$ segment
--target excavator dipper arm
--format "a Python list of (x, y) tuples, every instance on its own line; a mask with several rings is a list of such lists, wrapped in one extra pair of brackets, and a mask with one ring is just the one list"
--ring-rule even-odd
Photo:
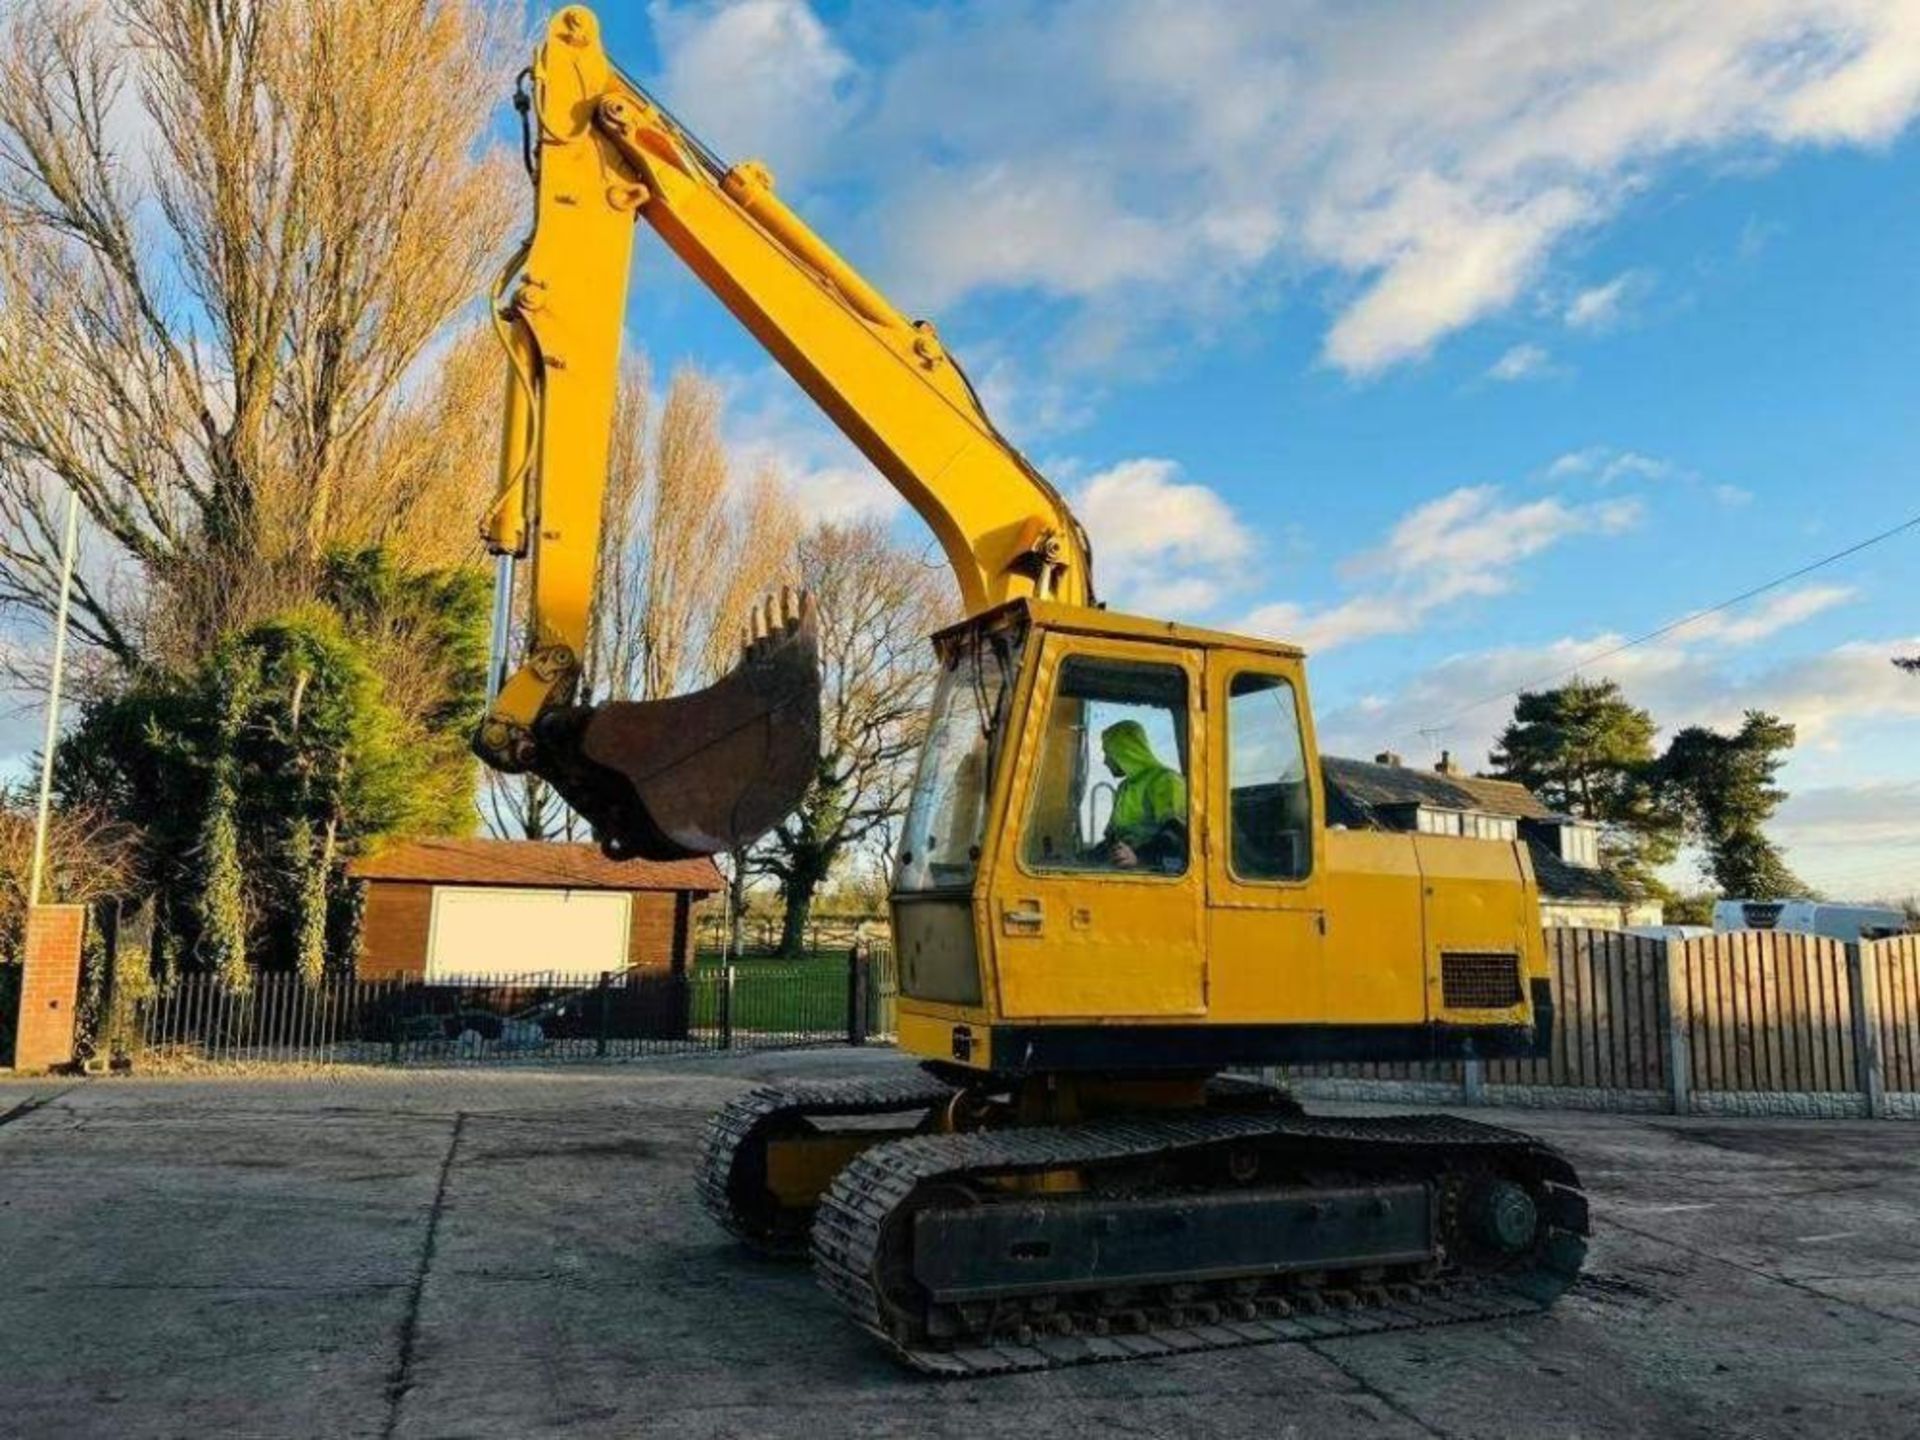
[(496, 319), (509, 359), (499, 494), (483, 528), (492, 554), (532, 558), (530, 635), (525, 661), (498, 686), (476, 740), (476, 751), (495, 768), (546, 775), (592, 823), (609, 853), (659, 858), (713, 852), (749, 842), (793, 807), (811, 777), (819, 720), (813, 618), (804, 605), (776, 604), (757, 617), (743, 666), (706, 692), (663, 701), (573, 705), (589, 627), (634, 223), (642, 219), (749, 330), (927, 522), (948, 557), (968, 614), (1023, 596), (1091, 604), (1090, 554), (1083, 532), (1059, 494), (999, 433), (929, 322), (909, 320), (781, 202), (765, 169), (752, 161), (726, 168), (606, 56), (592, 12), (572, 5), (556, 14), (534, 56), (530, 105), (536, 192), (533, 232), (496, 285)]

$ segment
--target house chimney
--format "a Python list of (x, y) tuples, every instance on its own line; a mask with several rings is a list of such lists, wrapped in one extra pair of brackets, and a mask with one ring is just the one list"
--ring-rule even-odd
[(1398, 768), (1402, 765), (1402, 758), (1398, 753), (1390, 751), (1382, 751), (1375, 756), (1375, 763), (1380, 765)]
[(1447, 776), (1458, 776), (1464, 773), (1463, 768), (1452, 756), (1450, 750), (1443, 750), (1435, 768), (1438, 773)]

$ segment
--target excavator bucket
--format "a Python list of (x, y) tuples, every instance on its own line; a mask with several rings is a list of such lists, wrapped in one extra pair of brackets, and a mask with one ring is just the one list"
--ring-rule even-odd
[(538, 723), (535, 767), (592, 826), (603, 851), (613, 859), (671, 860), (744, 849), (793, 811), (816, 774), (819, 756), (820, 690), (817, 625), (811, 597), (784, 592), (759, 608), (745, 635), (740, 663), (717, 683), (689, 694), (650, 702), (615, 701), (554, 712)]

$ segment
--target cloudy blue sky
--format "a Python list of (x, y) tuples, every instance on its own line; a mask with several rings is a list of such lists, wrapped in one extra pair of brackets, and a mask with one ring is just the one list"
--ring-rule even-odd
[[(1615, 678), (1665, 726), (1734, 723), (1749, 705), (1778, 711), (1801, 727), (1778, 831), (1800, 873), (1836, 895), (1920, 892), (1920, 682), (1887, 661), (1920, 645), (1920, 527), (1619, 655), (1614, 647), (1920, 514), (1920, 6), (1912, 0), (1519, 0), (1293, 3), (1282, 0), (979, 0), (969, 4), (867, 0), (607, 0), (609, 46), (726, 158), (763, 157), (789, 200), (911, 312), (935, 318), (1011, 433), (1074, 497), (1095, 536), (1100, 586), (1115, 604), (1304, 642), (1327, 749), (1430, 761), (1442, 746), (1481, 764), (1519, 686), (1577, 673)], [(906, 538), (918, 523), (650, 236), (645, 236), (628, 321), (659, 374), (686, 360), (723, 376), (744, 464), (774, 463), (816, 514), (890, 513)], [(0, 742), (15, 770), (36, 741), (34, 716), (11, 714)]]
[[(1430, 760), (1443, 745), (1480, 764), (1518, 685), (1574, 672), (1615, 677), (1669, 729), (1766, 706), (1800, 725), (1778, 832), (1803, 875), (1836, 894), (1920, 891), (1920, 685), (1886, 657), (1920, 645), (1920, 527), (1649, 643), (1594, 662), (1599, 653), (1920, 514), (1920, 8), (1911, 3), (1293, 3), (1124, 0), (902, 4), (894, 0), (658, 0), (605, 9), (610, 47), (726, 159), (764, 158), (788, 199), (912, 313), (934, 317), (1019, 442), (1074, 495), (1094, 534), (1100, 584), (1117, 605), (1303, 641), (1327, 749)], [(820, 514), (890, 509), (890, 494), (649, 236), (635, 282), (630, 329), (660, 370), (686, 359), (727, 377), (736, 436), (753, 459), (773, 459)]]

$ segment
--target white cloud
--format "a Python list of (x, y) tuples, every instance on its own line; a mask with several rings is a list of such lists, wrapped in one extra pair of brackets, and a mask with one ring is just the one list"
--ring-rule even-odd
[(805, 180), (828, 155), (838, 133), (851, 118), (856, 65), (804, 0), (731, 0), (718, 4), (690, 4), (653, 0), (648, 11), (665, 64), (658, 83), (662, 98), (724, 156), (763, 158), (781, 181), (792, 183)]
[(979, 290), (1018, 289), (1120, 314), (1233, 316), (1276, 280), (1331, 279), (1338, 308), (1323, 342), (1326, 361), (1357, 376), (1420, 357), (1448, 335), (1509, 305), (1540, 280), (1569, 236), (1605, 223), (1667, 168), (1696, 158), (1765, 159), (1799, 146), (1886, 146), (1920, 109), (1920, 8), (1876, 0), (1752, 0), (1735, 6), (1622, 0), (1609, 4), (1256, 5), (1239, 0), (985, 0), (975, 7), (890, 11), (864, 75), (800, 0), (696, 4), (656, 3), (669, 95), (728, 147), (767, 151), (776, 165), (830, 160), (871, 197), (870, 226), (910, 304), (951, 303)]
[(1571, 329), (1600, 332), (1614, 328), (1626, 318), (1629, 304), (1648, 288), (1651, 280), (1641, 272), (1628, 271), (1603, 284), (1580, 291), (1566, 306), (1561, 319)]
[(1589, 479), (1600, 485), (1633, 480), (1651, 481), (1685, 475), (1672, 461), (1634, 451), (1597, 445), (1561, 454), (1546, 467), (1543, 477), (1549, 480)]
[(1213, 607), (1234, 588), (1237, 568), (1253, 550), (1253, 538), (1225, 500), (1205, 485), (1182, 480), (1176, 463), (1151, 457), (1127, 460), (1089, 477), (1072, 495), (1071, 502), (1087, 528), (1094, 548), (1095, 577), (1103, 592), (1144, 613), (1191, 619)]
[(1479, 588), (1473, 578), (1535, 554), (1571, 534), (1586, 532), (1614, 533), (1637, 522), (1640, 511), (1633, 501), (1614, 501), (1574, 507), (1554, 498), (1503, 505), (1498, 488), (1486, 485), (1460, 488), (1419, 506), (1398, 521), (1383, 546), (1352, 561), (1352, 573), (1385, 572), (1401, 576), (1444, 576), (1464, 589)]
[[(1891, 845), (1920, 850), (1920, 778), (1812, 788), (1792, 793), (1778, 813), (1774, 828), (1794, 846)], [(1909, 878), (1916, 889), (1920, 889), (1920, 869)], [(1910, 866), (1920, 857), (1908, 856)]]
[[(1796, 725), (1798, 741), (1780, 775), (1790, 798), (1781, 810), (1775, 833), (1787, 846), (1789, 860), (1809, 882), (1841, 894), (1920, 889), (1915, 852), (1920, 840), (1911, 798), (1920, 781), (1920, 757), (1899, 738), (1920, 722), (1920, 682), (1890, 665), (1888, 656), (1913, 651), (1920, 637), (1858, 640), (1811, 652), (1777, 655), (1755, 670), (1730, 667), (1727, 637), (1678, 634), (1590, 663), (1582, 663), (1622, 643), (1624, 636), (1603, 633), (1531, 646), (1504, 647), (1455, 655), (1409, 678), (1398, 690), (1328, 709), (1317, 717), (1323, 748), (1334, 754), (1371, 754), (1380, 749), (1451, 748), (1470, 765), (1482, 765), (1512, 711), (1512, 688), (1547, 688), (1574, 674), (1618, 681), (1630, 700), (1649, 709), (1667, 737), (1688, 724), (1735, 728), (1748, 708), (1767, 710)], [(1867, 784), (1829, 785), (1820, 776), (1838, 761), (1869, 766), (1878, 776)], [(1877, 730), (1895, 734), (1892, 745), (1860, 753)]]
[[(1229, 504), (1208, 486), (1184, 479), (1175, 461), (1148, 457), (1127, 460), (1090, 475), (1071, 488), (1070, 501), (1091, 537), (1101, 597), (1148, 614), (1196, 619), (1238, 588), (1235, 567), (1253, 552), (1254, 538)], [(777, 480), (809, 522), (840, 522), (868, 518), (896, 521), (908, 514), (903, 498), (804, 397), (784, 374), (770, 365), (753, 372), (721, 377), (727, 401), (727, 439), (738, 479), (767, 473)], [(1070, 473), (1075, 466), (1068, 461), (1053, 468)]]
[(1769, 835), (1783, 845), (1796, 872), (1810, 884), (1835, 899), (1897, 899), (1920, 895), (1920, 827), (1914, 820), (1920, 813), (1920, 777), (1793, 789), (1768, 827)]
[(1605, 459), (1608, 453), (1605, 447), (1596, 446), (1562, 454), (1551, 462), (1545, 472), (1546, 479), (1555, 480), (1579, 477), (1592, 473)]
[[(1086, 299), (1136, 283), (1169, 279), (1181, 263), (1186, 242), (1178, 231), (1148, 215), (1132, 215), (1107, 187), (1112, 179), (1042, 154), (1014, 162), (996, 162), (965, 171), (925, 173), (905, 184), (888, 237), (895, 261), (920, 304), (946, 308), (973, 291), (990, 288), (1032, 288), (1052, 295)], [(1097, 231), (1086, 228), (1089, 214), (1107, 217)]]
[(778, 481), (807, 521), (841, 523), (866, 518), (893, 520), (906, 509), (903, 499), (854, 446), (811, 404), (784, 373), (769, 365), (749, 375), (724, 376), (729, 451), (739, 480), (766, 473)]
[(1520, 563), (1573, 536), (1616, 534), (1638, 523), (1642, 512), (1637, 500), (1613, 500), (1576, 505), (1554, 498), (1508, 504), (1495, 486), (1462, 487), (1416, 507), (1397, 522), (1381, 546), (1343, 562), (1342, 574), (1366, 588), (1335, 604), (1317, 609), (1289, 601), (1263, 605), (1239, 622), (1239, 629), (1295, 641), (1314, 653), (1366, 638), (1416, 631), (1432, 613), (1464, 598), (1496, 596), (1512, 590)]
[(1523, 343), (1509, 348), (1487, 371), (1489, 378), (1499, 381), (1510, 382), (1535, 377), (1545, 373), (1549, 365), (1549, 353), (1537, 344)]
[(984, 407), (998, 429), (1024, 446), (1031, 438), (1055, 435), (1081, 428), (1093, 418), (1098, 387), (1066, 383), (1001, 346), (972, 348), (969, 367)]
[(1613, 455), (1601, 468), (1598, 475), (1599, 483), (1606, 484), (1625, 479), (1655, 480), (1665, 478), (1675, 473), (1675, 467), (1669, 461), (1629, 451)]
[(1670, 459), (1604, 445), (1593, 445), (1559, 455), (1538, 476), (1547, 482), (1586, 482), (1601, 486), (1635, 482), (1671, 482), (1697, 493), (1702, 493), (1723, 509), (1736, 509), (1749, 504), (1755, 499), (1753, 492), (1735, 483), (1709, 481), (1705, 476)]
[(1632, 701), (1649, 709), (1666, 734), (1687, 725), (1736, 726), (1751, 707), (1772, 711), (1796, 725), (1802, 748), (1826, 745), (1847, 725), (1920, 718), (1920, 685), (1887, 661), (1912, 639), (1849, 642), (1823, 651), (1781, 657), (1756, 670), (1737, 672), (1724, 666), (1720, 647), (1671, 637), (1592, 661), (1627, 638), (1603, 632), (1539, 645), (1503, 647), (1454, 655), (1415, 675), (1390, 695), (1330, 711), (1322, 720), (1328, 748), (1356, 753), (1368, 746), (1406, 747), (1426, 730), (1477, 764), (1483, 760), (1512, 711), (1512, 690), (1549, 688), (1574, 676), (1617, 681)]
[(1715, 641), (1730, 646), (1752, 644), (1855, 598), (1856, 590), (1846, 586), (1814, 585), (1781, 592), (1754, 606), (1741, 610), (1715, 612), (1691, 621), (1668, 633), (1683, 642)]
[[(1596, 202), (1571, 188), (1553, 187), (1514, 207), (1486, 206), (1464, 186), (1422, 175), (1399, 185), (1390, 199), (1371, 213), (1328, 215), (1309, 228), (1309, 236), (1336, 266), (1374, 276), (1368, 288), (1340, 315), (1326, 336), (1324, 357), (1341, 370), (1364, 376), (1425, 355), (1440, 338), (1506, 306), (1538, 275), (1555, 240), (1597, 214)], [(1354, 244), (1356, 219), (1359, 235), (1374, 237)]]

